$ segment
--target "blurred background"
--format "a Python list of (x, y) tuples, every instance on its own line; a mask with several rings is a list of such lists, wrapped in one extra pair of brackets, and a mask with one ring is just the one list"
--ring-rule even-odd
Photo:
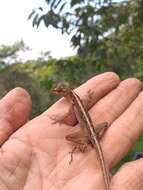
[[(18, 86), (24, 87), (31, 95), (33, 100), (33, 109), (31, 118), (41, 113), (45, 110), (55, 101), (55, 97), (49, 93), (49, 89), (55, 86), (64, 85), (74, 88), (93, 76), (102, 72), (111, 71), (115, 72), (123, 79), (129, 77), (136, 77), (143, 81), (143, 0), (55, 0), (27, 0), (23, 1), (15, 0), (11, 1), (7, 0), (0, 1), (0, 24), (1, 28), (0, 35), (0, 97), (4, 96), (8, 91)], [(132, 150), (119, 165), (126, 161), (131, 160), (134, 153), (143, 149), (143, 138), (141, 137)]]

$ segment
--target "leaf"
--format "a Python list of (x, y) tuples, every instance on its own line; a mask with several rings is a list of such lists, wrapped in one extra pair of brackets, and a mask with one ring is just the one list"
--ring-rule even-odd
[(37, 24), (37, 28), (38, 28), (42, 20), (44, 21), (44, 16), (46, 15), (42, 15), (37, 21), (36, 26)]
[(67, 30), (69, 28), (69, 24), (66, 20), (65, 18), (63, 21), (63, 27)]
[(59, 14), (61, 12), (67, 3), (68, 2), (66, 2), (62, 4), (59, 10)]
[(34, 18), (32, 24), (33, 28), (36, 24), (37, 27), (37, 21), (39, 14), (37, 13)]
[(83, 0), (71, 0), (70, 6), (72, 7), (76, 5), (77, 4), (82, 3)]
[(75, 47), (79, 45), (80, 45), (81, 35), (80, 34), (77, 36), (74, 35), (71, 40), (73, 44)]
[(95, 8), (91, 6), (87, 6), (87, 13), (89, 16), (93, 16), (95, 13)]
[(35, 10), (33, 10), (29, 15), (27, 19), (28, 20), (30, 20), (35, 13)]
[(54, 5), (54, 9), (56, 9), (58, 7), (62, 0), (60, 0), (57, 2), (58, 3)]
[(43, 11), (43, 8), (41, 7), (37, 8), (41, 11)]
[(49, 4), (51, 0), (44, 0)]
[(53, 9), (56, 1), (57, 0), (53, 0), (50, 5), (50, 8)]
[(45, 23), (46, 27), (49, 27), (50, 23), (47, 15), (43, 15), (44, 25)]

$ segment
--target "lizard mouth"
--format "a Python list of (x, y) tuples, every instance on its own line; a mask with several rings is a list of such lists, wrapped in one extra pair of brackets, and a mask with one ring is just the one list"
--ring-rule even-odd
[(63, 96), (67, 95), (67, 91), (69, 90), (62, 87), (56, 87), (58, 88), (54, 88), (50, 90), (52, 93), (57, 94), (61, 94)]

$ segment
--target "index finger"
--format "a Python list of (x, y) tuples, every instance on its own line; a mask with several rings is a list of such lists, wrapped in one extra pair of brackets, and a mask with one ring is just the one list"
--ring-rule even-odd
[[(79, 96), (83, 102), (86, 108), (89, 109), (99, 100), (104, 96), (117, 87), (120, 82), (119, 76), (114, 73), (110, 72), (106, 72), (106, 73), (101, 74), (94, 77), (89, 80), (82, 85), (75, 89), (75, 91)], [(45, 112), (43, 114), (50, 117), (51, 116), (57, 116), (59, 117), (67, 113), (69, 109), (70, 105), (68, 101), (64, 98), (62, 99), (61, 99), (57, 102), (50, 108)], [(74, 113), (73, 113), (63, 121), (67, 124), (74, 125), (76, 122), (76, 118)], [(92, 97), (91, 99), (89, 96), (90, 94)]]

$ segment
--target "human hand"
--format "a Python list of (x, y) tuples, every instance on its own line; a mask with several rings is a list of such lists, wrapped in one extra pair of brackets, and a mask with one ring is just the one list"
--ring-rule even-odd
[[(27, 120), (31, 107), (31, 102), (29, 96), (24, 90), (17, 88), (12, 91), (0, 101), (0, 115), (1, 119), (0, 132), (0, 142), (1, 146), (0, 157), (0, 190), (38, 190), (40, 189), (45, 190), (49, 189), (56, 190), (70, 190), (74, 189), (91, 190), (96, 189), (101, 190), (105, 189), (101, 169), (94, 149), (89, 148), (85, 153), (75, 152), (73, 161), (69, 166), (70, 156), (69, 152), (74, 148), (72, 144), (65, 140), (65, 136), (70, 133), (76, 131), (79, 127), (72, 127), (68, 125), (78, 125), (74, 114), (65, 119), (63, 124), (58, 123), (54, 124), (51, 118), (54, 116), (63, 116), (69, 108), (69, 104), (65, 98), (59, 101), (41, 115), (28, 122)], [(132, 147), (135, 142), (142, 132), (143, 128), (143, 95), (141, 82), (136, 79), (128, 79), (120, 82), (118, 77), (113, 73), (104, 73), (91, 79), (77, 89), (78, 95), (85, 101), (93, 122), (95, 124), (106, 121), (109, 123), (109, 127), (101, 141), (106, 161), (110, 169), (118, 163)], [(111, 190), (129, 190), (142, 190), (143, 186), (143, 177), (142, 173), (143, 163), (143, 159), (140, 159), (123, 165), (119, 171), (115, 175), (111, 177)], [(89, 102), (89, 90), (92, 95)]]

